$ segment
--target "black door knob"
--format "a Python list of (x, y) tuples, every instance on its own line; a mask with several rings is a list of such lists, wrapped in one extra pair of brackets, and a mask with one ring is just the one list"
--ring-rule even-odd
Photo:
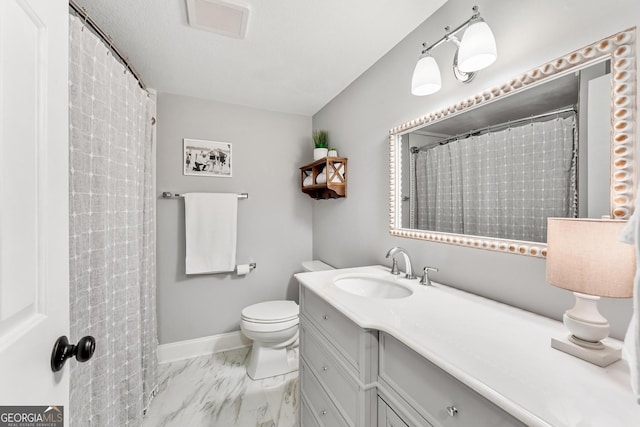
[(86, 362), (93, 356), (95, 349), (95, 339), (91, 336), (86, 336), (80, 339), (76, 345), (70, 344), (66, 336), (62, 336), (55, 342), (51, 357), (51, 368), (54, 373), (62, 369), (67, 359), (74, 357), (80, 362)]

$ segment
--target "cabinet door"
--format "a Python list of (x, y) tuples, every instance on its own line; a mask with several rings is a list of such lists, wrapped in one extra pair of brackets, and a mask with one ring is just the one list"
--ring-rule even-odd
[(386, 403), (385, 401), (378, 397), (378, 427), (409, 427)]

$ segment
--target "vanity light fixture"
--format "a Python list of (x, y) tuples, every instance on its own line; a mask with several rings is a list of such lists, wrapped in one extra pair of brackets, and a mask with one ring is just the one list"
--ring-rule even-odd
[(429, 52), (427, 52), (421, 57), (416, 65), (413, 75), (412, 82), (412, 93), (419, 96), (428, 95), (437, 92), (441, 87), (441, 76), (440, 71), (436, 62)]
[(609, 335), (609, 323), (598, 311), (597, 302), (601, 297), (624, 298), (633, 297), (633, 284), (635, 269), (634, 246), (619, 242), (618, 238), (627, 221), (619, 220), (599, 219), (548, 218), (546, 279), (548, 283), (561, 288), (573, 291), (576, 299), (575, 306), (564, 313), (563, 322), (572, 334), (567, 337), (552, 338), (551, 347), (603, 367), (620, 359), (621, 350), (601, 343)]
[[(452, 31), (448, 25), (445, 29), (446, 35), (428, 47), (426, 42), (422, 44), (422, 51), (413, 73), (412, 82), (412, 94), (418, 96), (428, 95), (437, 92), (441, 87), (441, 78), (439, 69), (435, 60), (431, 55), (431, 50), (447, 41), (453, 42), (457, 47), (453, 63), (453, 71), (456, 78), (460, 81), (468, 83), (475, 77), (476, 72), (489, 66), (497, 59), (497, 52), (495, 39), (491, 30), (484, 20), (480, 16), (478, 6), (474, 6), (472, 17)], [(466, 29), (461, 40), (455, 34)]]

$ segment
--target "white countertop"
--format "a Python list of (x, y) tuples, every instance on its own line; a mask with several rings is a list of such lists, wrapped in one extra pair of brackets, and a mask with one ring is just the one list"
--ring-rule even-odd
[[(636, 402), (631, 390), (627, 363), (621, 360), (603, 369), (550, 347), (550, 338), (566, 335), (568, 330), (560, 322), (435, 283), (430, 287), (390, 275), (388, 267), (378, 266), (361, 267), (295, 274), (300, 283), (336, 308), (362, 328), (381, 330), (393, 336), (486, 398), (529, 426), (640, 427), (640, 406)], [(361, 273), (378, 275), (408, 284), (414, 292), (410, 297), (395, 299), (376, 299), (357, 296), (333, 286), (333, 278), (346, 273)], [(606, 344), (621, 346), (619, 341), (607, 339)]]

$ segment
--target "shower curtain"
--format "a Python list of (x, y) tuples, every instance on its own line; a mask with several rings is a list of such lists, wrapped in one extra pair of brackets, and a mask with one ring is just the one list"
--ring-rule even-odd
[(70, 419), (72, 426), (141, 426), (144, 409), (155, 391), (157, 368), (157, 341), (155, 307), (155, 236), (152, 161), (154, 137), (152, 122), (155, 113), (155, 101), (111, 54), (105, 44), (85, 26), (80, 18), (70, 15), (69, 107), (70, 133), (70, 312), (72, 342), (87, 334), (96, 337), (96, 349), (93, 358), (85, 363), (74, 363), (71, 370)]
[(494, 132), (457, 140), (444, 145), (437, 145), (413, 154), (415, 189), (412, 194), (413, 227), (420, 229), (519, 240), (542, 242), (546, 241), (546, 217), (575, 217), (577, 207), (576, 178), (575, 113), (567, 117), (531, 123)]

